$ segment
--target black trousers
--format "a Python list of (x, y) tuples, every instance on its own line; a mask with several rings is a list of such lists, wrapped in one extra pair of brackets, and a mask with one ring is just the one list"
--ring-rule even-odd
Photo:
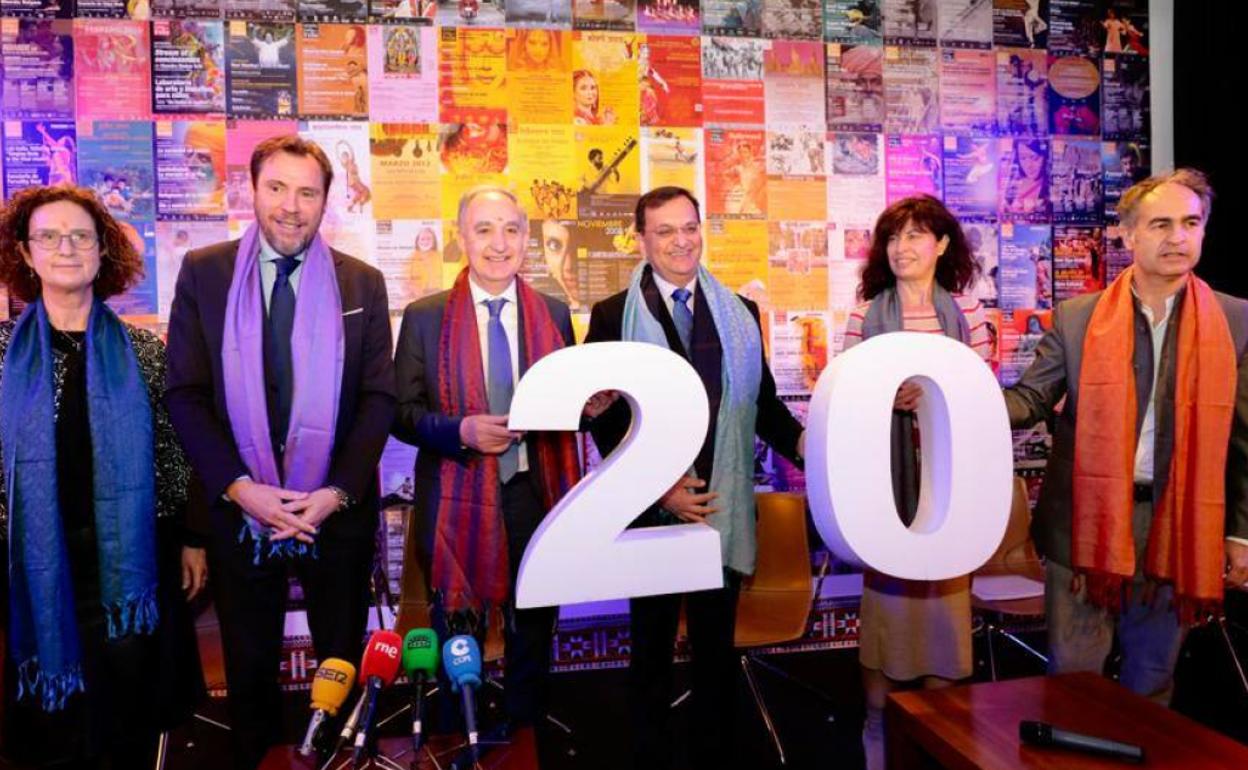
[(367, 613), (370, 605), (369, 582), (375, 550), (375, 530), (347, 517), (369, 516), (374, 522), (377, 515), (357, 509), (336, 512), (323, 523), (317, 542), (317, 559), (269, 560), (253, 565), (251, 547), (237, 542), (241, 519), (222, 515), (214, 525), (208, 548), (210, 579), (221, 628), (235, 769), (251, 770), (258, 765), (269, 747), (282, 739), (282, 705), (278, 679), (290, 570), (298, 577), (304, 594), (308, 623), (318, 662), (334, 656), (358, 666), (363, 650)]
[(722, 768), (736, 766), (733, 748), (737, 687), (737, 668), (734, 644), (734, 630), (740, 575), (726, 569), (724, 588), (683, 594), (635, 598), (630, 601), (631, 654), (629, 673), (629, 704), (633, 735), (634, 766), (640, 770), (659, 770), (672, 767), (674, 750), (670, 713), (673, 694), (673, 656), (682, 600), (686, 605), (687, 624), (692, 656), (689, 750), (693, 768)]

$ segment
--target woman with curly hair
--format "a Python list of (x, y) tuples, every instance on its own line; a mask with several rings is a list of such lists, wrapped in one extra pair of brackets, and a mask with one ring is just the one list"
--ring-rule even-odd
[(189, 470), (162, 404), (165, 352), (157, 336), (123, 323), (104, 302), (135, 284), (142, 276), (142, 258), (118, 222), (88, 188), (30, 187), (15, 194), (0, 216), (0, 281), (28, 305), (17, 320), (0, 323), (0, 474), (0, 551), (9, 561), (0, 573), (7, 637), (4, 684), (4, 753), (19, 763), (37, 766), (110, 762), (112, 767), (150, 766), (158, 734), (187, 716), (203, 685), (187, 601), (200, 591), (207, 576), (203, 549), (190, 547), (181, 529)]

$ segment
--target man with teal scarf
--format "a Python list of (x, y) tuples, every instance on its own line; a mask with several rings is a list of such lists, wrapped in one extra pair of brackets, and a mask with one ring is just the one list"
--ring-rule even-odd
[[(632, 650), (629, 689), (635, 767), (652, 770), (672, 765), (673, 743), (668, 718), (672, 684), (672, 657), (681, 604), (685, 600), (692, 653), (692, 755), (695, 767), (733, 766), (733, 720), (736, 708), (736, 670), (733, 640), (737, 599), (741, 576), (753, 574), (755, 554), (755, 518), (753, 480), (754, 437), (756, 433), (779, 453), (800, 464), (804, 430), (776, 395), (775, 383), (765, 361), (757, 306), (723, 286), (700, 263), (702, 245), (699, 203), (689, 191), (678, 187), (661, 187), (642, 195), (635, 209), (635, 226), (644, 260), (634, 272), (628, 289), (593, 306), (587, 342), (636, 341), (666, 346), (689, 361), (703, 382), (710, 406), (709, 428), (692, 470), (638, 519), (638, 524), (703, 523), (720, 531), (725, 587), (712, 590), (632, 599), (630, 608)], [(589, 425), (604, 457), (617, 446), (629, 429), (632, 412), (622, 398)]]

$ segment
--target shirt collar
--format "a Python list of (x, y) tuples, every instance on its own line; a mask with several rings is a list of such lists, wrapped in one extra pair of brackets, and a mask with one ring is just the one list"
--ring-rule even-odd
[[(661, 276), (658, 271), (652, 269), (652, 276), (657, 286), (665, 299), (672, 299), (672, 294), (679, 286), (668, 281)], [(691, 299), (696, 293), (697, 279), (696, 275), (684, 286), (690, 293)]]
[[(277, 252), (266, 240), (262, 232), (259, 233), (260, 249), (260, 260), (268, 262), (275, 262), (282, 259), (286, 256)], [(294, 255), (294, 259), (301, 264), (305, 257), (307, 251), (306, 249)]]
[[(1140, 298), (1133, 284), (1131, 284), (1130, 289), (1141, 311), (1152, 325), (1156, 325), (1157, 321), (1154, 319), (1152, 309), (1144, 302)], [(1177, 298), (1182, 293), (1181, 290), (1167, 297), (1164, 301), (1165, 313), (1162, 321), (1168, 321), (1172, 313), (1173, 308)]]
[(496, 295), (491, 294), (480, 287), (474, 282), (470, 275), (469, 280), (469, 284), (474, 305), (479, 305), (487, 300), (498, 298), (503, 298), (513, 305), (517, 304), (517, 298), (516, 279), (513, 279), (506, 289), (502, 292)]

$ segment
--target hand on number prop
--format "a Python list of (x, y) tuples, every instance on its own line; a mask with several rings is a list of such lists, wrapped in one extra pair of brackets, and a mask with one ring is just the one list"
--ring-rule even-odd
[(600, 391), (591, 396), (584, 407), (583, 414), (586, 418), (592, 419), (597, 417), (607, 410), (619, 397), (618, 391), (612, 390)]
[(506, 451), (514, 441), (519, 439), (522, 433), (507, 430), (508, 415), (472, 415), (464, 418), (460, 424), (460, 439), (465, 446), (485, 454), (500, 454)]
[(718, 512), (718, 508), (709, 504), (719, 495), (713, 492), (699, 493), (694, 491), (695, 488), (702, 488), (706, 486), (706, 480), (686, 476), (681, 478), (661, 499), (661, 505), (682, 520), (691, 523), (705, 523), (705, 517)]
[(901, 411), (912, 411), (917, 409), (920, 397), (922, 396), (923, 391), (920, 385), (907, 379), (898, 389), (894, 403), (894, 409)]

